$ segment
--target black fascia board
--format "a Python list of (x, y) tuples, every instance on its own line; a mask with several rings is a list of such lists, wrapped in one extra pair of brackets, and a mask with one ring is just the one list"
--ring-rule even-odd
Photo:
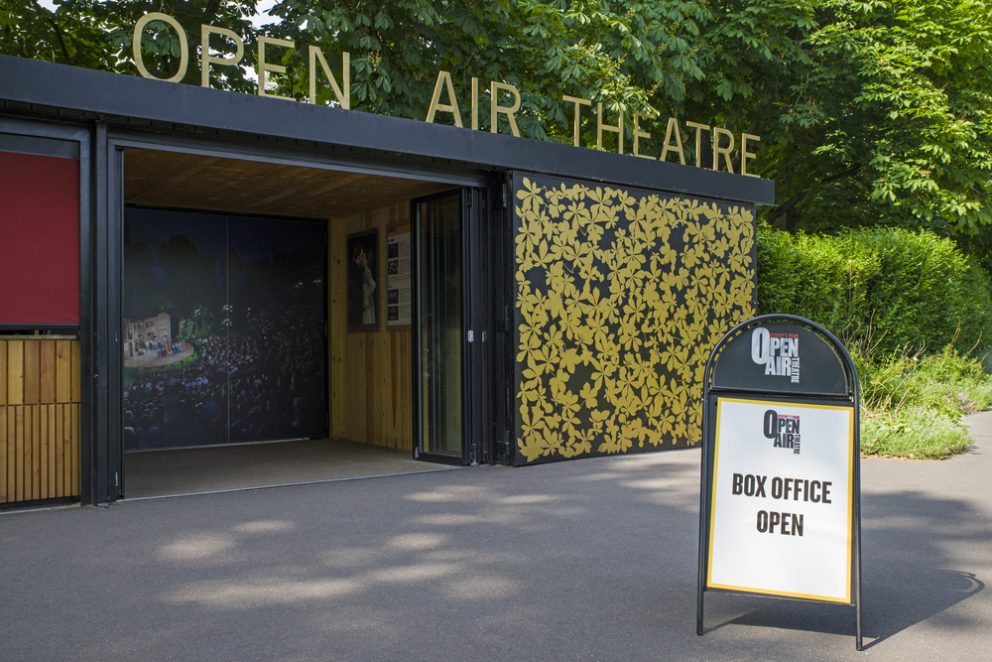
[(57, 110), (60, 117), (71, 119), (73, 114), (98, 116), (113, 124), (115, 120), (139, 120), (153, 124), (176, 125), (322, 144), (461, 163), (468, 167), (527, 171), (747, 203), (774, 205), (774, 181), (565, 145), (406, 119), (260, 96), (210, 89), (27, 59), (0, 55), (0, 101)]

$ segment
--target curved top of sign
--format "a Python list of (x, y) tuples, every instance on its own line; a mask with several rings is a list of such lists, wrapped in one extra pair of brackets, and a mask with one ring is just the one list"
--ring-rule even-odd
[(719, 341), (711, 354), (706, 371), (706, 387), (711, 390), (837, 398), (856, 399), (858, 391), (856, 370), (848, 353), (841, 342), (825, 328), (805, 318), (784, 314), (771, 314), (752, 318), (733, 328)]

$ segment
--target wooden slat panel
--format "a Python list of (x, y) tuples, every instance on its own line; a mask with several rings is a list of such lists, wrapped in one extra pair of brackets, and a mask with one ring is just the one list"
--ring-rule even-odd
[(7, 372), (6, 376), (7, 386), (7, 405), (19, 405), (23, 404), (23, 349), (24, 341), (19, 341), (11, 340), (7, 342), (8, 351), (7, 354)]
[(80, 344), (78, 341), (70, 342), (71, 358), (71, 369), (70, 398), (72, 402), (77, 403), (81, 401), (81, 387), (82, 377), (81, 373)]
[(11, 450), (10, 457), (11, 467), (9, 478), (8, 493), (12, 496), (12, 500), (21, 500), (24, 495), (18, 496), (18, 486), (21, 482), (19, 478), (20, 472), (20, 465), (18, 459), (18, 440), (23, 433), (22, 406), (12, 407), (9, 413), (11, 420), (10, 430), (11, 436)]
[(56, 441), (58, 432), (56, 420), (57, 410), (57, 405), (51, 404), (47, 406), (48, 428), (48, 434), (46, 439), (48, 449), (47, 458), (48, 456), (47, 469), (48, 476), (47, 483), (47, 494), (48, 498), (55, 498), (57, 490), (57, 458)]
[(24, 486), (24, 499), (29, 500), (33, 498), (32, 493), (32, 482), (31, 480), (33, 468), (33, 421), (32, 412), (33, 406), (23, 406), (24, 422), (24, 463), (21, 467), (20, 473), (18, 479)]
[(7, 494), (7, 442), (8, 438), (7, 425), (7, 417), (8, 407), (0, 405), (0, 503), (5, 503), (8, 501)]
[(378, 333), (368, 334), (369, 336), (366, 340), (366, 348), (364, 356), (365, 364), (362, 368), (365, 375), (365, 385), (363, 402), (365, 413), (364, 438), (372, 443), (383, 444), (382, 439), (377, 429), (377, 423), (382, 418), (378, 414), (377, 410), (380, 405), (376, 396), (377, 376), (377, 339)]
[(62, 496), (71, 496), (72, 488), (72, 418), (71, 405), (63, 405), (63, 429), (62, 446), (63, 452), (62, 457), (63, 467)]
[(71, 384), (72, 380), (71, 351), (71, 346), (74, 341), (60, 340), (56, 342), (56, 401), (59, 403), (65, 403), (71, 401)]
[(42, 405), (35, 405), (31, 407), (32, 431), (32, 454), (31, 477), (31, 491), (33, 500), (43, 498), (41, 487), (41, 475), (42, 465), (41, 461), (42, 433), (41, 425), (42, 415)]
[(71, 481), (70, 496), (79, 496), (80, 492), (80, 437), (80, 405), (72, 404), (71, 453)]
[(77, 340), (26, 337), (22, 339), (0, 339), (0, 477), (0, 503), (7, 503), (78, 495), (80, 465), (79, 345)]
[(31, 441), (31, 409), (28, 405), (20, 408), (23, 418), (22, 437), (23, 455), (15, 478), (23, 489), (23, 494), (22, 499), (27, 500), (31, 499), (31, 485), (30, 481), (32, 444)]
[(39, 489), (41, 495), (40, 498), (50, 498), (49, 489), (49, 440), (50, 436), (49, 417), (49, 409), (53, 406), (49, 404), (44, 404), (39, 406), (39, 428), (40, 436), (39, 457), (40, 469), (38, 477)]
[(24, 472), (24, 406), (19, 406), (14, 408), (15, 422), (15, 466), (13, 479), (15, 488), (14, 493), (16, 496), (16, 500), (20, 501), (25, 499), (24, 481), (22, 479)]
[(376, 274), (382, 284), (380, 291), (380, 309), (384, 318), (387, 280), (384, 267), (386, 240), (391, 228), (395, 231), (408, 231), (407, 219), (409, 208), (406, 203), (379, 208), (349, 217), (332, 219), (329, 228), (330, 239), (328, 305), (330, 335), (329, 398), (332, 437), (408, 450), (412, 449), (412, 377), (410, 365), (411, 333), (409, 329), (388, 329), (383, 318), (381, 329), (375, 332), (348, 333), (346, 327), (347, 302), (346, 289), (347, 272), (346, 237), (351, 233), (376, 228), (379, 232), (382, 273)]
[(25, 341), (23, 349), (24, 371), (23, 375), (24, 379), (24, 403), (30, 405), (38, 404), (40, 399), (40, 357), (39, 353), (40, 347), (40, 342), (36, 341)]
[(16, 500), (16, 490), (14, 477), (15, 467), (15, 445), (16, 447), (15, 427), (16, 409), (12, 407), (5, 407), (7, 420), (6, 431), (6, 446), (0, 450), (4, 455), (6, 459), (6, 475), (0, 477), (5, 482), (8, 501), (12, 501)]
[(0, 340), (0, 407), (1, 407), (7, 404), (7, 340)]
[(21, 468), (19, 479), (24, 484), (24, 500), (33, 500), (32, 489), (33, 455), (33, 418), (32, 413), (33, 407), (27, 405), (23, 408), (24, 414), (24, 463)]
[(53, 497), (59, 497), (63, 496), (63, 489), (62, 489), (64, 473), (63, 468), (63, 448), (62, 441), (64, 433), (64, 419), (63, 415), (64, 405), (56, 405), (56, 434), (54, 438), (55, 450), (55, 481)]
[(214, 211), (321, 217), (331, 212), (346, 215), (391, 202), (403, 204), (409, 199), (445, 189), (450, 186), (412, 180), (317, 169), (149, 150), (129, 149), (127, 153), (128, 166), (125, 175), (125, 197), (130, 203), (148, 206), (164, 206)]
[(39, 402), (46, 404), (55, 402), (56, 392), (56, 341), (48, 340), (39, 342), (40, 364), (40, 373)]
[(345, 439), (357, 441), (367, 441), (365, 404), (366, 406), (365, 383), (367, 374), (365, 364), (365, 333), (351, 333), (347, 339), (347, 350), (344, 374), (345, 384), (353, 385), (353, 388), (344, 387), (343, 392), (346, 398), (348, 413), (343, 428)]

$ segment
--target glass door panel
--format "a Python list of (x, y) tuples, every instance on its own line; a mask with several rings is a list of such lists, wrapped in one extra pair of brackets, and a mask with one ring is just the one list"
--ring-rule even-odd
[(451, 458), (464, 458), (462, 405), (463, 317), (463, 250), (461, 214), (461, 191), (416, 202), (417, 335), (418, 367), (418, 450), (420, 455), (433, 455)]

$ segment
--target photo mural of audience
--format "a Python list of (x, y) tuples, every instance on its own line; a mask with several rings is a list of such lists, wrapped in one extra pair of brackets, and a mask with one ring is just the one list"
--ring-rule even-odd
[(125, 226), (124, 302), (126, 322), (157, 318), (167, 312), (171, 321), (171, 346), (183, 350), (135, 358), (125, 367), (124, 430), (126, 449), (147, 449), (313, 437), (325, 435), (325, 351), (324, 226), (317, 222), (128, 208)]

